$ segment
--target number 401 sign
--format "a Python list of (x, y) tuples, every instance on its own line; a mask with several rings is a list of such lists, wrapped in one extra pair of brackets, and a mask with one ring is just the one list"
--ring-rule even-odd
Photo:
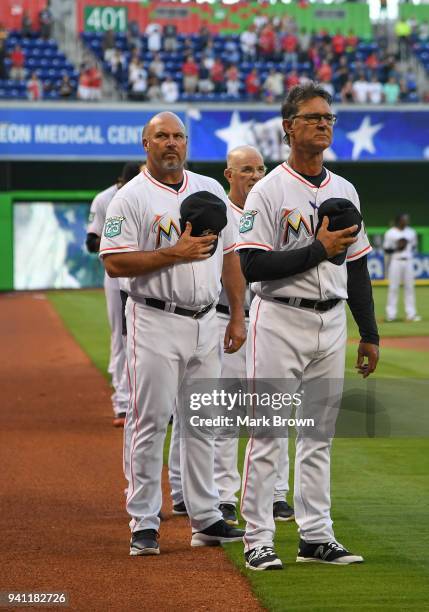
[(128, 11), (127, 7), (99, 6), (84, 6), (84, 16), (85, 32), (97, 32), (111, 30), (118, 32), (122, 32), (126, 31), (127, 27)]

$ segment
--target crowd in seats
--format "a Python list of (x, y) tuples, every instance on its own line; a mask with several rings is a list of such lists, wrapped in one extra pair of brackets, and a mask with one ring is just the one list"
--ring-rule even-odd
[[(214, 35), (204, 26), (198, 33), (187, 36), (178, 33), (174, 25), (163, 26), (152, 22), (141, 36), (137, 24), (131, 21), (127, 33), (82, 33), (83, 41), (103, 63), (105, 69), (115, 76), (119, 86), (131, 100), (148, 101), (251, 101), (278, 102), (293, 85), (313, 79), (321, 83), (332, 95), (335, 102), (389, 104), (420, 101), (416, 89), (416, 78), (409, 69), (405, 73), (400, 63), (401, 45), (398, 53), (392, 52), (383, 36), (370, 41), (360, 40), (352, 30), (345, 34), (337, 31), (333, 36), (324, 31), (312, 32), (297, 28), (295, 21), (288, 17), (278, 20), (258, 17), (253, 25), (239, 35)], [(407, 39), (407, 49), (412, 50), (413, 46)], [(424, 38), (424, 26), (419, 36)], [(426, 41), (421, 43), (426, 50)]]
[(51, 38), (52, 30), (52, 19), (49, 9), (44, 9), (39, 15), (39, 29), (35, 31), (28, 13), (24, 12), (22, 22), (22, 29), (8, 32), (0, 23), (0, 98), (7, 99), (53, 100), (75, 98), (76, 94), (79, 74), (59, 49), (55, 40)]

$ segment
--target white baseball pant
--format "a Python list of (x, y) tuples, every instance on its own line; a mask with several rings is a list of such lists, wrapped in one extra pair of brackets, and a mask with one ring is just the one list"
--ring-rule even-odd
[[(301, 381), (322, 381), (325, 392), (327, 383), (334, 392), (328, 394), (328, 401), (314, 415), (316, 423), (323, 416), (324, 422), (330, 425), (323, 434), (317, 428), (317, 436), (310, 437), (297, 428), (295, 471), (294, 512), (301, 538), (309, 542), (324, 542), (333, 540), (334, 536), (330, 514), (330, 450), (333, 434), (333, 427), (338, 411), (344, 373), (346, 336), (346, 320), (344, 304), (340, 303), (328, 312), (318, 312), (303, 308), (296, 308), (256, 297), (251, 305), (247, 347), (247, 378), (292, 380), (290, 393), (299, 389)], [(272, 510), (272, 500), (281, 449), (281, 438), (265, 438), (251, 437), (247, 445), (242, 489), (241, 512), (246, 522), (245, 551), (261, 546), (273, 546), (275, 527)], [(301, 407), (296, 410), (296, 418), (311, 418), (315, 403), (307, 397)]]
[(110, 357), (109, 370), (112, 376), (112, 384), (115, 392), (111, 395), (113, 409), (115, 416), (121, 413), (126, 413), (129, 402), (129, 390), (127, 369), (126, 362), (126, 353), (123, 342), (122, 333), (122, 307), (120, 295), (119, 281), (115, 278), (110, 278), (105, 272), (104, 285), (109, 323), (111, 331)]
[[(131, 517), (130, 527), (133, 532), (145, 529), (158, 529), (160, 521), (158, 515), (162, 504), (161, 481), (164, 439), (172, 407), (182, 387), (193, 379), (218, 378), (220, 374), (220, 365), (218, 349), (218, 323), (214, 308), (199, 320), (156, 309), (136, 302), (129, 298), (126, 306), (128, 338), (127, 348), (130, 377), (131, 406), (126, 421), (126, 428), (131, 430), (130, 443), (129, 478), (127, 510)], [(203, 530), (222, 518), (219, 509), (219, 499), (213, 476), (214, 442), (210, 437), (180, 436), (181, 473), (184, 498), (193, 530)], [(177, 410), (179, 422), (184, 418), (180, 405)]]
[(386, 309), (386, 317), (389, 319), (395, 319), (397, 315), (397, 309), (399, 290), (400, 285), (403, 284), (404, 288), (404, 300), (406, 316), (409, 320), (416, 316), (414, 277), (413, 264), (412, 259), (391, 259), (388, 273), (389, 285)]

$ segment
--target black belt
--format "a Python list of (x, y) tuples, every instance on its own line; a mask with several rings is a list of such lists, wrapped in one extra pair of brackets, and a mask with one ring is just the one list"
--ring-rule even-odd
[[(223, 314), (228, 315), (230, 314), (229, 307), (221, 304), (217, 304), (216, 308), (217, 312), (219, 312)], [(249, 318), (249, 311), (247, 308), (245, 311), (245, 317)]]
[(318, 311), (327, 311), (331, 309), (339, 303), (342, 299), (336, 298), (322, 301), (320, 300), (311, 300), (303, 298), (289, 298), (275, 297), (274, 300), (293, 306), (306, 308), (311, 309)]
[(410, 258), (406, 258), (402, 257), (404, 258), (396, 258), (397, 261), (408, 261), (409, 259)]
[(177, 306), (170, 308), (165, 306), (169, 303), (157, 299), (151, 298), (144, 298), (144, 303), (148, 306), (183, 316), (198, 319), (205, 315), (206, 313), (210, 311), (214, 304), (212, 303), (198, 311), (191, 310), (187, 309)]

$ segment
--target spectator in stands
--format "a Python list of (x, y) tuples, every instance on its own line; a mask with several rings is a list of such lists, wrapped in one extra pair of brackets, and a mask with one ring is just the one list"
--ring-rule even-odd
[(245, 83), (245, 88), (247, 96), (251, 100), (255, 100), (259, 99), (260, 93), (260, 81), (258, 73), (255, 67), (249, 73), (246, 78)]
[(136, 51), (140, 54), (142, 47), (142, 43), (140, 35), (139, 25), (136, 20), (131, 20), (128, 24), (126, 36), (127, 40), (128, 47), (132, 52)]
[(142, 64), (138, 54), (133, 54), (133, 55), (129, 64), (128, 65), (128, 81), (129, 83), (133, 83), (136, 79), (137, 78), (137, 74), (141, 68)]
[(32, 21), (28, 11), (24, 11), (23, 14), (21, 24), (22, 37), (29, 38), (32, 36)]
[(398, 49), (401, 61), (407, 60), (409, 57), (409, 50), (411, 42), (411, 38), (412, 30), (411, 26), (405, 19), (400, 17), (395, 25), (394, 31), (398, 41)]
[(345, 53), (346, 47), (346, 39), (343, 35), (339, 29), (336, 33), (332, 40), (332, 49), (336, 59), (338, 60)]
[(210, 40), (211, 42), (212, 40), (212, 34), (208, 27), (204, 23), (200, 28), (198, 35), (199, 36), (198, 45), (199, 50), (202, 51), (206, 48)]
[(211, 70), (215, 61), (216, 55), (213, 43), (213, 41), (209, 41), (206, 47), (201, 55), (201, 64), (209, 71)]
[(395, 104), (398, 102), (400, 93), (400, 88), (398, 83), (395, 77), (391, 76), (388, 80), (383, 87), (383, 91), (386, 104)]
[(407, 80), (406, 78), (402, 77), (399, 81), (399, 86), (400, 90), (399, 97), (399, 101), (404, 103), (409, 101), (409, 95), (410, 91)]
[(359, 104), (363, 104), (367, 103), (368, 97), (368, 86), (369, 84), (366, 79), (365, 74), (361, 71), (357, 80), (353, 84), (353, 89), (352, 87), (353, 95), (353, 99), (355, 103)]
[(317, 71), (317, 79), (320, 83), (331, 82), (332, 80), (332, 68), (328, 61), (324, 60)]
[[(147, 72), (142, 63), (141, 60), (136, 57), (135, 56), (129, 66), (128, 73), (128, 78), (131, 91), (137, 93), (146, 92), (147, 86)], [(138, 83), (136, 87), (134, 87), (136, 83)]]
[(291, 70), (286, 76), (285, 82), (286, 88), (287, 92), (288, 91), (293, 87), (298, 84), (299, 84), (300, 80), (298, 74), (296, 70)]
[(210, 72), (210, 77), (214, 85), (214, 92), (218, 93), (224, 90), (224, 66), (220, 58), (216, 58), (212, 68)]
[(178, 49), (177, 28), (176, 24), (166, 24), (163, 29), (163, 48), (165, 52), (171, 53), (175, 53)]
[(111, 69), (112, 73), (118, 81), (122, 81), (126, 74), (126, 59), (120, 48), (116, 48), (109, 62)]
[(344, 84), (340, 92), (341, 97), (341, 101), (344, 103), (354, 103), (353, 82), (351, 78), (349, 78)]
[(141, 101), (145, 99), (147, 88), (147, 72), (144, 67), (140, 61), (139, 69), (134, 70), (133, 75), (133, 79), (130, 83), (130, 90), (128, 96), (131, 100), (137, 101)]
[(25, 57), (24, 53), (19, 45), (16, 45), (13, 51), (11, 52), (10, 57), (11, 62), (10, 75), (9, 75), (12, 80), (24, 80), (26, 75), (26, 71), (24, 67), (25, 63)]
[(5, 64), (6, 54), (5, 43), (4, 41), (0, 39), (0, 80), (3, 80), (7, 78), (7, 73)]
[(378, 56), (376, 52), (371, 52), (368, 56), (365, 61), (365, 65), (369, 70), (373, 71), (377, 69), (379, 65), (379, 61)]
[(238, 77), (238, 73), (231, 73), (231, 76), (227, 78), (226, 83), (226, 92), (228, 96), (238, 99), (240, 96), (240, 91), (241, 83)]
[(248, 30), (243, 31), (240, 36), (240, 44), (243, 57), (243, 61), (251, 62), (255, 60), (257, 55), (257, 45), (258, 39), (256, 31), (254, 25), (251, 25)]
[(333, 82), (337, 91), (341, 91), (345, 84), (349, 79), (349, 69), (346, 55), (342, 55), (339, 59), (339, 62), (336, 70), (333, 76)]
[(275, 59), (276, 47), (276, 35), (274, 30), (271, 24), (267, 23), (260, 32), (258, 42), (258, 51), (260, 59), (266, 61), (271, 61)]
[(284, 80), (283, 75), (280, 71), (275, 68), (271, 68), (267, 77), (263, 85), (263, 93), (265, 101), (269, 103), (273, 103), (279, 100), (281, 100), (284, 94)]
[(42, 84), (38, 77), (36, 72), (32, 72), (31, 77), (27, 83), (26, 90), (27, 88), (27, 95), (28, 99), (34, 101), (42, 99), (43, 93), (43, 89)]
[(292, 33), (288, 33), (282, 38), (281, 45), (283, 53), (283, 60), (286, 64), (291, 65), (294, 69), (298, 62), (298, 38)]
[(77, 95), (78, 99), (83, 100), (90, 100), (90, 80), (86, 64), (81, 64), (78, 83)]
[(214, 84), (210, 78), (210, 72), (203, 64), (200, 68), (199, 72), (198, 87), (198, 91), (203, 94), (207, 94), (213, 92), (214, 88)]
[(352, 29), (350, 29), (345, 41), (346, 46), (345, 49), (346, 53), (351, 54), (355, 52), (359, 41), (358, 37), (357, 37)]
[(224, 52), (227, 54), (229, 62), (238, 64), (240, 61), (240, 54), (236, 43), (231, 37), (227, 37), (224, 44)]
[(190, 94), (194, 94), (197, 88), (198, 83), (199, 67), (195, 61), (193, 55), (189, 55), (186, 60), (182, 66), (183, 80), (183, 84), (185, 93)]
[(161, 85), (161, 90), (162, 98), (163, 102), (171, 104), (175, 103), (178, 99), (179, 95), (179, 88), (177, 82), (173, 80), (171, 76), (167, 75), (164, 81)]
[(147, 37), (147, 47), (149, 52), (153, 53), (157, 53), (161, 51), (162, 47), (162, 29), (160, 25), (156, 23), (149, 23), (146, 28), (145, 33)]
[(52, 32), (53, 18), (51, 12), (49, 8), (49, 1), (45, 8), (40, 11), (39, 16), (39, 20), (40, 36), (45, 40), (51, 39)]
[(382, 83), (386, 83), (390, 77), (396, 77), (397, 75), (396, 61), (394, 55), (388, 55), (380, 62), (379, 71), (378, 69), (380, 79)]
[(161, 55), (158, 53), (156, 53), (153, 58), (149, 65), (149, 73), (151, 76), (155, 76), (158, 80), (162, 80), (164, 78), (165, 70), (165, 65), (161, 58)]
[(376, 74), (373, 74), (370, 81), (367, 86), (367, 90), (368, 102), (372, 104), (380, 104), (383, 99), (383, 85), (379, 80)]
[(299, 34), (299, 60), (303, 62), (307, 60), (308, 56), (308, 52), (311, 44), (311, 35), (306, 28), (302, 28)]
[(63, 74), (62, 79), (59, 85), (58, 90), (58, 94), (60, 98), (65, 99), (71, 99), (74, 95), (74, 88), (71, 82), (70, 83), (70, 78), (68, 74)]
[(101, 100), (102, 94), (102, 74), (96, 63), (90, 64), (87, 70), (88, 77), (89, 93), (89, 99), (93, 101)]
[(146, 94), (147, 100), (151, 102), (158, 102), (162, 100), (162, 95), (161, 90), (158, 79), (153, 76), (149, 78), (149, 85)]
[(103, 55), (104, 61), (109, 62), (113, 56), (116, 48), (116, 38), (115, 33), (111, 28), (104, 33), (102, 40), (101, 46), (103, 51)]

